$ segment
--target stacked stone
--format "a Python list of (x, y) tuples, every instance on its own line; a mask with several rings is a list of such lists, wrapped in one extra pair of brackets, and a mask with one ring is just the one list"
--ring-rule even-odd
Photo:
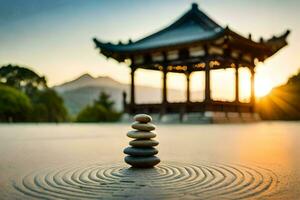
[(151, 139), (157, 136), (153, 131), (157, 127), (151, 123), (152, 119), (151, 116), (144, 114), (139, 114), (133, 117), (135, 121), (132, 125), (132, 128), (137, 130), (132, 130), (127, 133), (127, 136), (134, 139), (128, 143), (132, 146), (124, 149), (124, 153), (129, 155), (125, 157), (125, 162), (133, 167), (140, 168), (150, 168), (156, 165), (160, 162), (159, 158), (155, 156), (159, 151), (153, 147), (159, 145), (158, 141)]

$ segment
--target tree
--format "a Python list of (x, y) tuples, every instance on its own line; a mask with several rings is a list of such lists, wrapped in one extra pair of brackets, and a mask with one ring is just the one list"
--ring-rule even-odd
[(46, 90), (36, 92), (35, 96), (32, 98), (33, 106), (33, 116), (32, 120), (34, 121), (41, 122), (63, 122), (67, 120), (68, 114), (67, 116), (67, 111), (64, 105), (63, 100), (55, 91), (50, 89), (46, 89)]
[(40, 76), (33, 71), (29, 69), (23, 67), (15, 66), (9, 64), (9, 65), (1, 67), (0, 70), (0, 83), (13, 87), (20, 90), (24, 92), (29, 96), (31, 97), (36, 91), (41, 90), (47, 88), (47, 85), (46, 80), (44, 76)]
[(298, 73), (299, 74), (293, 75), (295, 76), (290, 77), (287, 83), (287, 85), (292, 85), (290, 84), (298, 85), (300, 88), (300, 69)]
[(88, 105), (78, 114), (77, 119), (78, 122), (94, 122), (107, 121), (107, 116), (108, 114), (107, 109), (100, 105), (94, 105), (92, 106)]
[(116, 111), (115, 111), (113, 107), (114, 103), (111, 99), (110, 101), (110, 97), (107, 93), (101, 92), (98, 99), (94, 101), (93, 105), (89, 105), (84, 108), (78, 115), (76, 121), (79, 122), (110, 122), (119, 120), (122, 114)]
[(291, 77), (289, 79), (285, 85), (282, 85), (272, 89), (272, 91), (266, 96), (259, 100), (257, 107), (258, 107), (258, 111), (262, 119), (269, 120), (300, 120), (300, 103), (299, 105), (300, 99), (300, 71), (298, 74)]
[(106, 93), (105, 92), (101, 92), (99, 96), (99, 100), (98, 98), (95, 102), (95, 104), (97, 104), (101, 105), (108, 110), (113, 110), (114, 103), (111, 99), (110, 101), (110, 96)]
[(26, 119), (27, 120), (38, 122), (59, 122), (66, 121), (68, 116), (62, 99), (55, 91), (48, 88), (46, 80), (44, 76), (40, 76), (33, 71), (29, 69), (22, 67), (10, 65), (0, 67), (0, 83), (7, 85), (25, 93), (30, 99), (33, 105), (31, 112)]
[(27, 121), (32, 108), (30, 100), (25, 94), (18, 90), (14, 88), (0, 84), (0, 121), (5, 122), (16, 122)]

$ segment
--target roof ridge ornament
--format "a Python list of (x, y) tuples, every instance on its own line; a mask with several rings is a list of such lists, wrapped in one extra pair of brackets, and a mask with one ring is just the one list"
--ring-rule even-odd
[(248, 35), (248, 39), (251, 40), (252, 40), (252, 34), (250, 32)]
[(192, 3), (192, 9), (194, 10), (198, 10), (198, 4), (196, 3)]
[(263, 37), (260, 37), (260, 43), (263, 43), (264, 41)]

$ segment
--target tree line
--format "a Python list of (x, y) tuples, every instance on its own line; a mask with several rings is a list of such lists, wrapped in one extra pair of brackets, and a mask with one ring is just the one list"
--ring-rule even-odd
[(257, 108), (258, 112), (262, 119), (267, 120), (300, 120), (300, 71), (295, 75), (290, 77), (286, 84), (273, 88), (269, 94), (258, 101)]
[(115, 111), (113, 107), (114, 103), (106, 93), (101, 93), (98, 100), (97, 100), (91, 105), (86, 106), (74, 119), (69, 116), (66, 108), (65, 108), (63, 99), (52, 89), (48, 87), (46, 79), (44, 76), (40, 76), (30, 69), (24, 67), (9, 65), (7, 65), (0, 68), (0, 122), (66, 122), (70, 121), (85, 122), (103, 122), (116, 121), (120, 119), (121, 113)]
[[(113, 102), (108, 94), (102, 92), (96, 100), (91, 105), (87, 105), (77, 116), (73, 118), (69, 116), (63, 100), (54, 90), (48, 87), (46, 78), (25, 67), (7, 65), (0, 68), (0, 122), (68, 122), (72, 121), (79, 122), (107, 122), (118, 121), (121, 116), (120, 112), (115, 111)], [(258, 101), (256, 106), (258, 112), (262, 119), (267, 120), (300, 120), (300, 72), (289, 78), (286, 84), (273, 88), (269, 94)]]

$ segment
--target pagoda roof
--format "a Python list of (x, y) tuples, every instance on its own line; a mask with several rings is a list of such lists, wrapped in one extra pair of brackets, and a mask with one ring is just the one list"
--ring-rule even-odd
[(193, 4), (192, 9), (186, 13), (171, 25), (159, 31), (144, 38), (133, 43), (130, 43), (126, 45), (115, 45), (108, 43), (101, 45), (104, 47), (110, 48), (117, 51), (133, 51), (149, 49), (177, 44), (182, 44), (202, 40), (207, 40), (215, 38), (222, 34), (225, 30), (223, 28), (198, 9), (196, 4)]
[(95, 46), (100, 49), (102, 54), (108, 57), (112, 57), (119, 61), (123, 61), (134, 54), (143, 54), (143, 53), (159, 51), (167, 49), (174, 49), (199, 44), (216, 42), (219, 38), (230, 37), (232, 41), (231, 42), (233, 46), (240, 46), (241, 49), (246, 49), (263, 55), (264, 58), (272, 55), (287, 44), (286, 38), (289, 33), (289, 31), (279, 37), (274, 37), (268, 40), (256, 42), (250, 38), (246, 38), (231, 30), (227, 27), (224, 28), (215, 22), (202, 11), (199, 9), (197, 4), (193, 3), (192, 8), (172, 24), (161, 30), (142, 39), (132, 42), (131, 40), (126, 44), (118, 43), (120, 44), (105, 43), (94, 38)]

